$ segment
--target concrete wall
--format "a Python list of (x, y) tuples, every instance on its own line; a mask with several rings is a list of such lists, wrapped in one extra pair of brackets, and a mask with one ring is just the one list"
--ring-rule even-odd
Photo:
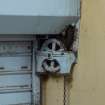
[[(82, 14), (81, 20), (80, 37), (79, 54), (78, 63), (74, 69), (73, 78), (71, 90), (69, 94), (70, 94), (70, 105), (105, 105), (105, 62), (105, 19), (105, 0), (82, 0), (82, 7), (81, 16)], [(46, 100), (46, 104), (43, 105), (63, 105), (63, 97), (62, 99), (63, 93), (63, 87), (62, 89), (63, 83), (63, 77), (59, 79), (55, 79), (51, 78), (47, 83), (47, 88), (46, 95), (47, 93)]]

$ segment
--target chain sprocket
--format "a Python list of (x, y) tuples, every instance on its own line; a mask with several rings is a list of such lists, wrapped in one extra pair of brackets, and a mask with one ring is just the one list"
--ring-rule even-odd
[(65, 49), (65, 48), (62, 42), (56, 39), (48, 39), (50, 40), (46, 40), (44, 43), (41, 48), (41, 51), (64, 51)]

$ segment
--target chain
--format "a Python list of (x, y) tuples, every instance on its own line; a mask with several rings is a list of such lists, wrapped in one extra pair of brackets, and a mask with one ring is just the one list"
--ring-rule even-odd
[(64, 105), (70, 105), (70, 84), (69, 86), (70, 82), (70, 76), (64, 76)]

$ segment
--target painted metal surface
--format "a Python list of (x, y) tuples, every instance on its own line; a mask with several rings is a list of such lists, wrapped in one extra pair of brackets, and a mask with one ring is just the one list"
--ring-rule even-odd
[(33, 35), (42, 34), (57, 34), (61, 32), (65, 27), (67, 25), (72, 24), (76, 24), (79, 19), (79, 16), (18, 16), (12, 15), (14, 16), (8, 15), (1, 15), (0, 18), (0, 34), (9, 34), (7, 35), (14, 34), (12, 35), (19, 34), (26, 34), (26, 36), (30, 34), (35, 34)]
[(0, 34), (57, 34), (61, 32), (65, 27), (67, 25), (72, 24), (76, 24), (79, 19), (80, 15), (79, 12), (80, 4), (80, 0), (44, 0), (46, 1), (40, 0), (20, 0), (16, 1), (12, 0), (0, 0)]
[(53, 38), (46, 40), (45, 41), (42, 45), (41, 48), (41, 50), (36, 52), (36, 59), (37, 65), (37, 69), (36, 69), (39, 74), (50, 73), (63, 74), (61, 75), (65, 74), (69, 74), (71, 70), (71, 68), (76, 59), (76, 58), (73, 52), (71, 51), (66, 51), (66, 47), (65, 46), (62, 42), (63, 41)]
[[(48, 59), (52, 60), (50, 59), (55, 60), (59, 63), (59, 65), (60, 71), (56, 73), (59, 74), (69, 74), (73, 63), (74, 63), (76, 58), (75, 59), (75, 55), (71, 52), (68, 53), (64, 52), (65, 53), (59, 52), (52, 52), (54, 53), (50, 52), (48, 52), (42, 51), (44, 52), (40, 51), (42, 52), (37, 52), (37, 72), (42, 74), (47, 72), (46, 71), (46, 69), (45, 71), (43, 67), (42, 64), (43, 66), (43, 61), (47, 59)], [(51, 55), (50, 58), (49, 57), (49, 53)], [(52, 65), (48, 66), (50, 65), (47, 66), (49, 67)], [(50, 72), (49, 69), (48, 71)]]
[(56, 39), (49, 39), (47, 40), (43, 43), (43, 44), (41, 48), (41, 51), (53, 51), (51, 52), (56, 51), (62, 51), (60, 52), (64, 51), (64, 46), (61, 41), (60, 41)]
[(78, 10), (77, 12), (78, 2), (80, 0), (44, 0), (46, 1), (40, 0), (21, 0), (23, 1), (19, 0), (17, 1), (11, 0), (7, 1), (9, 0), (0, 0), (0, 15), (12, 15), (21, 16), (19, 15), (24, 16), (77, 16)]
[(37, 41), (33, 41), (33, 49), (32, 54), (33, 52), (32, 59), (32, 63), (33, 61), (32, 66), (32, 97), (33, 105), (41, 105), (41, 83), (40, 78), (37, 74), (36, 76), (36, 68), (37, 70), (36, 65), (36, 55), (37, 45)]
[(40, 86), (36, 85), (36, 83), (40, 83), (39, 78), (37, 80), (33, 78), (36, 78), (35, 72), (35, 68), (32, 66), (36, 64), (35, 63), (33, 59), (33, 53), (32, 49), (33, 49), (31, 41), (25, 41), (27, 42), (22, 41), (18, 42), (19, 41), (13, 41), (11, 42), (0, 42), (0, 105), (40, 105), (37, 103), (39, 102), (33, 101), (38, 99), (40, 95), (38, 94), (39, 95), (33, 94), (37, 91), (35, 87), (40, 90)]

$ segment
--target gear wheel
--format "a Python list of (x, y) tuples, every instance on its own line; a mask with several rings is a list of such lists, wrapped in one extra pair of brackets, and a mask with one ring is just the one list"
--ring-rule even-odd
[(43, 69), (47, 72), (49, 72), (54, 73), (59, 72), (60, 68), (60, 65), (57, 60), (54, 59), (54, 60), (49, 59), (51, 60), (47, 59), (45, 59), (42, 64)]
[(60, 41), (56, 39), (48, 39), (50, 40), (46, 40), (42, 46), (41, 51), (64, 51), (65, 50), (64, 46), (61, 41)]

